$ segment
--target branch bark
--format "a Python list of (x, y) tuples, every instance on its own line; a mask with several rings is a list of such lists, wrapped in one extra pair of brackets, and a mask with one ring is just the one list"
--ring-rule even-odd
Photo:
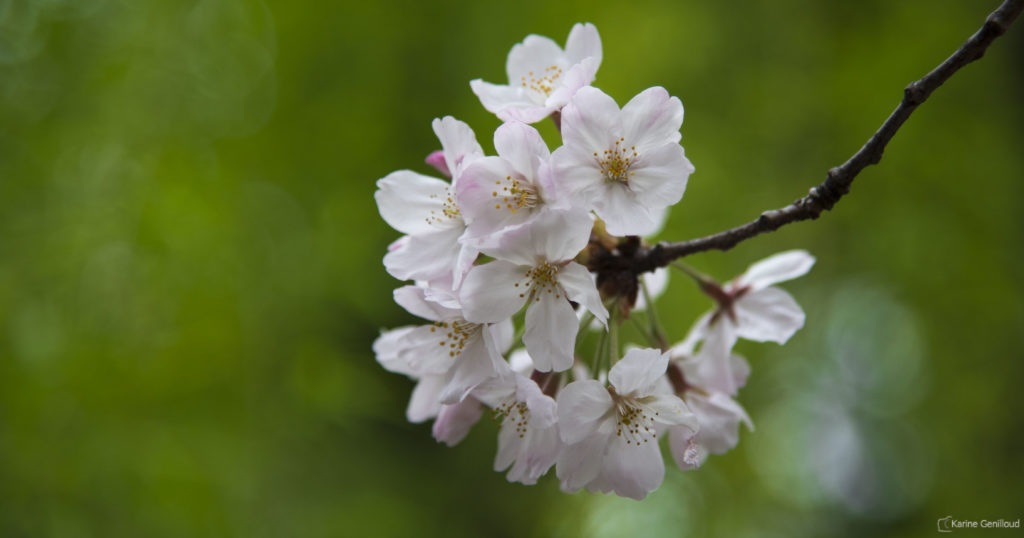
[(630, 265), (637, 274), (666, 266), (674, 260), (696, 253), (709, 250), (729, 250), (741, 242), (761, 234), (775, 230), (789, 223), (818, 218), (823, 211), (830, 210), (849, 190), (854, 179), (866, 167), (879, 162), (888, 143), (916, 108), (962, 67), (982, 57), (991, 43), (1004, 32), (1024, 8), (1024, 0), (1005, 0), (1002, 5), (989, 15), (982, 27), (963, 44), (955, 53), (921, 79), (911, 83), (905, 88), (903, 98), (897, 107), (860, 150), (841, 165), (830, 169), (824, 182), (810, 189), (807, 195), (782, 208), (763, 212), (758, 218), (741, 226), (701, 238), (680, 242), (664, 242), (636, 251)]

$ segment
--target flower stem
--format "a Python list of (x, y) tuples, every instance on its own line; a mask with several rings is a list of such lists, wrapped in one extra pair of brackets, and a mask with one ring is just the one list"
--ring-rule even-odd
[(657, 315), (655, 306), (645, 281), (642, 277), (640, 280), (641, 288), (647, 307), (646, 312), (650, 325), (650, 332), (653, 337), (654, 341), (659, 348), (664, 351), (668, 348), (665, 333)]

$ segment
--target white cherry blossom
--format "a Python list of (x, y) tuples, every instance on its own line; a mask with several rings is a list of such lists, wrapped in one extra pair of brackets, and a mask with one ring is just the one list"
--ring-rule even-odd
[[(736, 446), (739, 440), (739, 425), (742, 421), (753, 431), (753, 424), (743, 407), (726, 393), (715, 388), (713, 380), (708, 378), (709, 357), (694, 354), (695, 338), (689, 337), (669, 351), (673, 358), (669, 363), (667, 375), (674, 393), (682, 398), (699, 422), (699, 430), (695, 432), (686, 426), (675, 426), (668, 429), (669, 443), (674, 460), (681, 469), (690, 470), (698, 468), (710, 454), (723, 454)], [(731, 363), (734, 382), (737, 387), (743, 387), (750, 372), (749, 365), (742, 357), (734, 354), (728, 359)]]
[(557, 406), (555, 400), (544, 393), (534, 380), (510, 368), (505, 368), (499, 375), (474, 390), (472, 397), (478, 398), (491, 408), (493, 417), (500, 423), (498, 441), (498, 449), (494, 464), (495, 471), (509, 470), (506, 477), (509, 481), (532, 485), (554, 465), (562, 447), (557, 428)]
[(477, 159), (483, 157), (483, 152), (469, 126), (449, 116), (433, 120), (433, 128), (442, 145), (444, 168), (451, 172), (454, 184), (407, 170), (395, 171), (377, 182), (376, 202), (381, 215), (390, 226), (407, 235), (394, 242), (385, 256), (384, 264), (389, 273), (400, 279), (434, 280), (449, 275), (456, 286), (477, 255), (476, 248), (458, 241), (465, 231), (466, 224), (456, 200), (454, 188), (464, 168)]
[(679, 397), (661, 392), (670, 355), (653, 349), (632, 349), (609, 371), (609, 387), (596, 380), (574, 381), (561, 390), (558, 396), (559, 435), (566, 445), (558, 459), (556, 470), (563, 490), (573, 493), (584, 487), (593, 492), (614, 492), (618, 495), (640, 500), (659, 486), (663, 480), (665, 467), (658, 446), (658, 437), (668, 426), (684, 426), (696, 431), (698, 427), (697, 420)]
[(591, 83), (602, 60), (601, 40), (596, 29), (591, 23), (577, 24), (570, 31), (564, 51), (550, 38), (532, 34), (511, 49), (507, 59), (506, 70), (509, 80), (509, 85), (495, 85), (478, 79), (471, 81), (471, 87), (485, 108), (504, 121), (520, 121), (526, 123), (536, 123), (562, 108), (573, 96), (578, 89)]
[(466, 321), (461, 311), (427, 300), (424, 289), (417, 286), (405, 286), (394, 291), (395, 301), (411, 313), (435, 323), (428, 325), (402, 328), (384, 333), (375, 343), (374, 348), (380, 363), (386, 368), (421, 380), (416, 390), (424, 392), (419, 397), (414, 393), (416, 417), (423, 419), (436, 415), (440, 408), (429, 402), (433, 397), (441, 404), (453, 404), (465, 398), (473, 388), (495, 375), (505, 365), (502, 353), (511, 343), (512, 326), (508, 319), (492, 325)]
[(574, 301), (593, 313), (603, 324), (608, 315), (596, 288), (592, 274), (572, 260), (588, 242), (592, 220), (582, 211), (567, 211), (547, 209), (527, 225), (515, 228), (502, 236), (499, 244), (482, 249), (484, 253), (497, 259), (488, 263), (473, 267), (467, 275), (460, 291), (460, 297), (467, 319), (477, 323), (492, 323), (508, 319), (528, 303), (523, 341), (535, 363), (536, 369), (542, 371), (563, 371), (573, 366), (575, 338), (578, 331), (578, 320), (570, 301)]
[(464, 170), (457, 188), (456, 196), (459, 206), (469, 222), (463, 241), (472, 242), (478, 246), (497, 243), (505, 229), (525, 223), (543, 208), (555, 204), (558, 198), (557, 188), (551, 181), (549, 166), (550, 152), (537, 130), (521, 122), (508, 122), (499, 127), (494, 133), (494, 144), (498, 157), (485, 157), (474, 162)]
[(678, 98), (672, 97), (661, 87), (649, 88), (630, 100), (621, 110), (612, 98), (594, 87), (580, 88), (561, 114), (561, 129), (564, 145), (551, 154), (554, 178), (571, 192), (575, 203), (591, 208), (605, 223), (607, 231), (613, 235), (649, 235), (660, 227), (665, 208), (678, 202), (683, 195), (689, 175), (695, 170), (679, 143), (681, 137), (679, 130), (683, 120), (683, 107)]
[(712, 283), (702, 283), (702, 289), (716, 300), (717, 308), (703, 315), (697, 322), (694, 331), (695, 338), (704, 339), (699, 354), (708, 358), (703, 366), (708, 383), (729, 395), (735, 395), (737, 388), (731, 359), (731, 350), (738, 337), (761, 342), (770, 341), (783, 344), (804, 324), (805, 314), (790, 294), (772, 284), (794, 279), (807, 273), (816, 261), (807, 251), (794, 250), (777, 254), (751, 265), (746, 272), (723, 286)]

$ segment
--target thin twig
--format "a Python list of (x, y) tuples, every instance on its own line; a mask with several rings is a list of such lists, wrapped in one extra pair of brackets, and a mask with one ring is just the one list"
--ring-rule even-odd
[(1004, 33), (1024, 7), (1024, 0), (1005, 0), (1002, 5), (989, 15), (982, 27), (973, 35), (951, 56), (921, 79), (910, 84), (905, 89), (903, 99), (889, 117), (860, 150), (840, 166), (830, 169), (824, 182), (810, 190), (809, 194), (782, 208), (763, 212), (757, 219), (741, 226), (701, 238), (680, 242), (664, 242), (637, 251), (633, 267), (640, 272), (652, 271), (682, 257), (708, 250), (728, 250), (743, 241), (793, 222), (818, 218), (823, 211), (829, 210), (848, 192), (855, 177), (866, 167), (879, 162), (888, 143), (915, 109), (962, 67), (982, 57), (991, 42)]

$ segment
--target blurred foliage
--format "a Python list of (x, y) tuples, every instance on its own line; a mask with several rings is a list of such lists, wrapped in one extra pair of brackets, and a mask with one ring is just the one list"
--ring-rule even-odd
[[(375, 180), (400, 167), (427, 171), (422, 159), (438, 145), (428, 122), (448, 113), (472, 124), (486, 150), (498, 121), (481, 108), (467, 85), (472, 77), (503, 83), (506, 52), (529, 32), (563, 40), (574, 21), (593, 21), (601, 32), (606, 54), (596, 84), (623, 103), (647, 86), (663, 85), (687, 107), (682, 143), (698, 169), (662, 237), (680, 240), (717, 231), (794, 200), (857, 149), (896, 105), (905, 84), (927, 72), (974, 32), (996, 3), (966, 0), (681, 2), (344, 2), (0, 0), (0, 537), (268, 536), (620, 536), (640, 531), (649, 536), (932, 535), (937, 517), (1019, 519), (1024, 490), (1021, 381), (1024, 377), (1022, 225), (1024, 22), (938, 91), (898, 133), (880, 166), (866, 170), (833, 213), (745, 243), (731, 252), (695, 255), (689, 263), (724, 280), (773, 251), (805, 247), (820, 259), (811, 274), (786, 286), (809, 314), (807, 325), (786, 347), (740, 344), (755, 372), (740, 397), (757, 425), (733, 452), (690, 474), (669, 468), (664, 486), (643, 503), (602, 496), (561, 494), (551, 476), (529, 489), (491, 471), (495, 426), (482, 422), (463, 444), (451, 449), (434, 443), (427, 425), (406, 424), (403, 410), (413, 384), (378, 367), (369, 348), (380, 329), (414, 322), (390, 300), (395, 282), (379, 262), (395, 233), (380, 220), (372, 198)], [(679, 274), (658, 307), (677, 339), (709, 304)]]

